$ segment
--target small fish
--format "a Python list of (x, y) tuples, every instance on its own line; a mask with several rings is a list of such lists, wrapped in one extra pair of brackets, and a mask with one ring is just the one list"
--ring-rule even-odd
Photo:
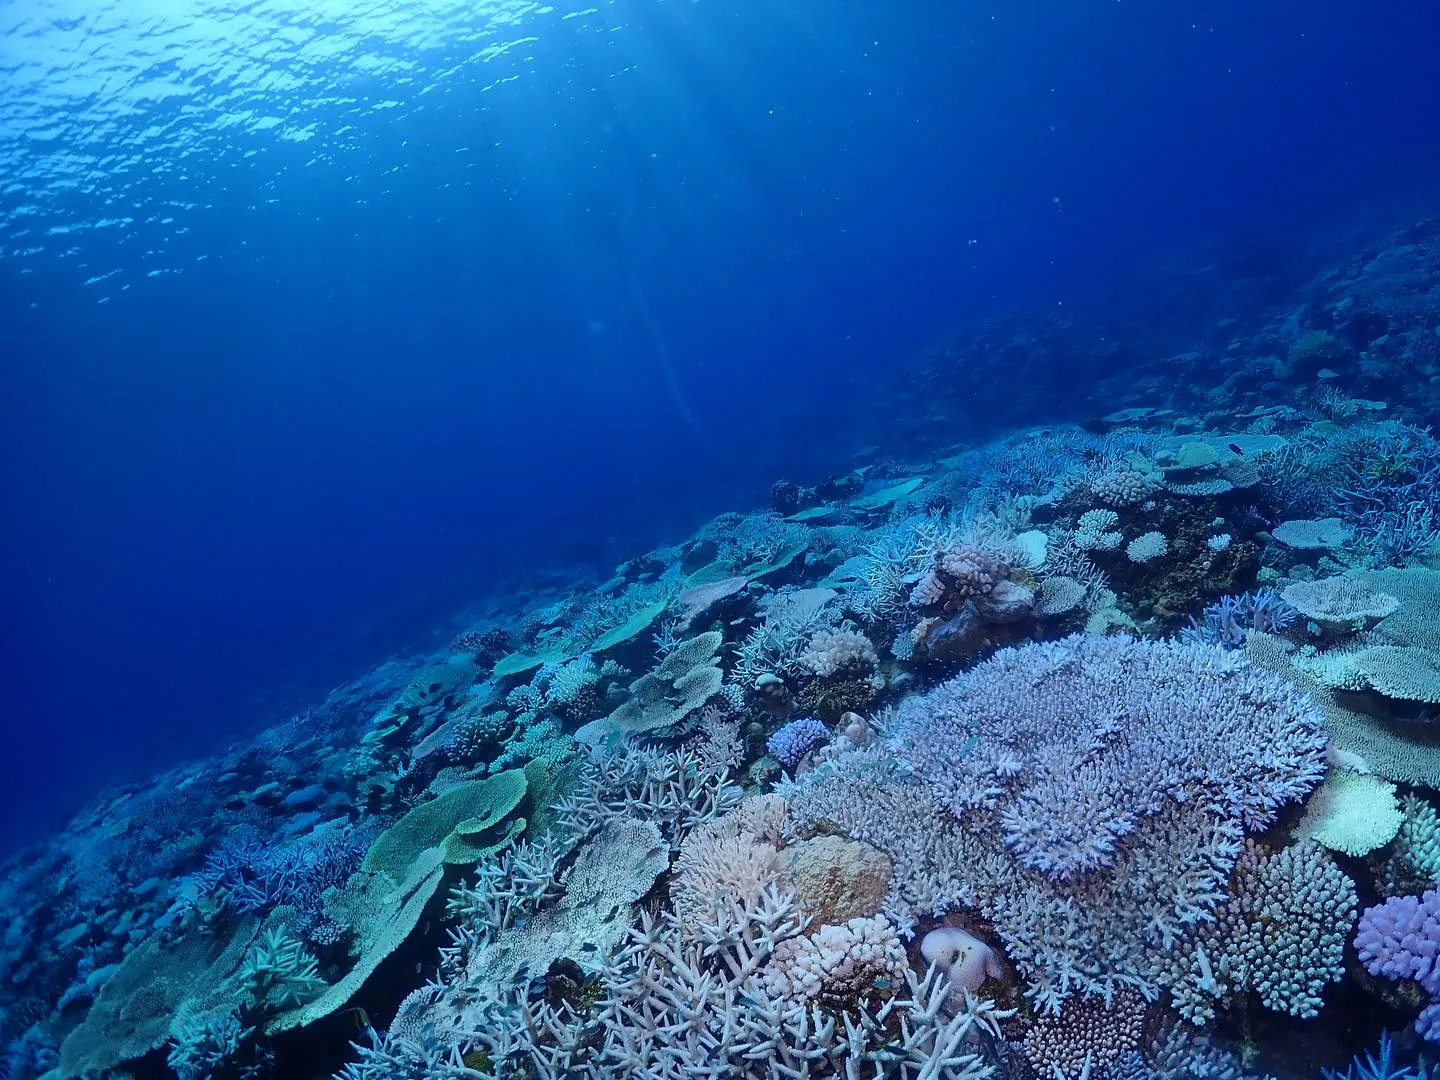
[(1241, 446), (1233, 442), (1229, 442), (1227, 445), (1229, 449), (1237, 455), (1243, 456), (1244, 451)]
[(362, 1007), (356, 1006), (352, 1006), (344, 1010), (344, 1014), (348, 1014), (355, 1021), (357, 1031), (364, 1032), (373, 1030), (370, 1020), (366, 1012)]

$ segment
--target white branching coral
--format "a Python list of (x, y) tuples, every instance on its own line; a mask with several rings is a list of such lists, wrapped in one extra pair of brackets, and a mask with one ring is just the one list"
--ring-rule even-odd
[[(861, 917), (806, 933), (805, 917), (793, 893), (772, 882), (762, 888), (715, 892), (711, 904), (628, 908), (655, 865), (634, 838), (604, 838), (618, 827), (660, 831), (683, 852), (681, 873), (713, 878), (713, 858), (725, 857), (725, 842), (742, 836), (755, 846), (778, 844), (788, 807), (774, 795), (747, 800), (724, 819), (724, 774), (685, 789), (681, 777), (699, 768), (696, 758), (626, 750), (586, 776), (584, 791), (567, 802), (558, 831), (539, 843), (522, 843), (478, 869), (476, 882), (452, 895), (451, 912), (460, 919), (435, 980), (405, 999), (388, 1034), (374, 1037), (344, 1073), (345, 1080), (383, 1080), (404, 1075), (470, 1080), (479, 1074), (466, 1060), (483, 1053), (500, 1080), (706, 1076), (751, 1080), (864, 1076), (876, 1080), (912, 1080), (943, 1075), (960, 1080), (988, 1080), (998, 1059), (999, 1021), (1010, 1015), (987, 1001), (956, 991), (936, 968), (919, 977), (907, 964), (893, 926), (881, 917)], [(518, 963), (510, 948), (522, 938), (548, 943), (552, 912), (582, 907), (634, 912), (618, 946), (578, 954), (592, 1005), (532, 995), (511, 973), (543, 962), (547, 949), (520, 951), (534, 963)], [(585, 835), (597, 838), (585, 843), (567, 876), (559, 869)], [(633, 851), (645, 873), (631, 874), (620, 848)], [(585, 857), (603, 840), (604, 859)], [(590, 863), (626, 872), (595, 874)]]
[(600, 669), (588, 655), (582, 655), (559, 668), (552, 677), (545, 695), (545, 702), (548, 707), (572, 719), (588, 719), (594, 710), (596, 693), (600, 677)]
[(1112, 510), (1100, 508), (1087, 511), (1079, 517), (1074, 535), (1074, 544), (1083, 551), (1097, 550), (1108, 551), (1118, 548), (1123, 538), (1120, 532), (1116, 531), (1119, 516)]
[(729, 910), (732, 902), (744, 907), (754, 904), (762, 893), (780, 879), (776, 847), (743, 830), (701, 826), (682, 844), (670, 893), (672, 904), (683, 925), (698, 923), (702, 919)]
[(1163, 534), (1157, 531), (1150, 531), (1131, 541), (1126, 547), (1126, 554), (1131, 562), (1143, 564), (1163, 556), (1169, 551), (1169, 543)]
[(1062, 575), (1057, 575), (1043, 579), (1040, 584), (1039, 595), (1039, 607), (1043, 614), (1053, 616), (1068, 613), (1082, 606), (1086, 598), (1088, 590), (1085, 585), (1074, 578)]
[(831, 590), (816, 589), (778, 595), (767, 610), (765, 619), (748, 634), (738, 647), (735, 673), (749, 682), (764, 674), (796, 676), (807, 672), (804, 662), (816, 635), (839, 631), (839, 612), (829, 602), (836, 594)]

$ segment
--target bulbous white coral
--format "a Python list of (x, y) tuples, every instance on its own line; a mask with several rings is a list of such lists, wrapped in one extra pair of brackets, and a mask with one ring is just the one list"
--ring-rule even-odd
[(921, 952), (926, 961), (940, 968), (954, 988), (975, 991), (988, 979), (1003, 979), (1003, 969), (996, 951), (990, 946), (961, 928), (943, 927), (929, 932), (921, 942)]

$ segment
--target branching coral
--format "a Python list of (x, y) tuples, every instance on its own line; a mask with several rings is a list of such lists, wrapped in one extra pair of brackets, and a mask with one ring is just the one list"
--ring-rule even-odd
[[(774, 847), (738, 882), (734, 868), (747, 862), (729, 842), (743, 836), (752, 848), (766, 848), (785, 812), (779, 799), (753, 799), (724, 821), (716, 821), (725, 776), (696, 777), (696, 759), (628, 750), (586, 773), (583, 792), (567, 802), (558, 832), (539, 844), (523, 843), (480, 868), (475, 883), (453, 893), (450, 911), (461, 921), (443, 955), (439, 978), (406, 998), (387, 1036), (375, 1036), (343, 1074), (349, 1080), (388, 1080), (393, 1076), (545, 1078), (703, 1075), (780, 1080), (800, 1069), (814, 1077), (863, 1075), (901, 1080), (944, 1074), (962, 1080), (987, 1078), (1001, 1013), (985, 1001), (955, 995), (936, 971), (921, 979), (910, 970), (890, 923), (872, 915), (807, 933), (795, 896), (770, 879)], [(655, 875), (654, 846), (609, 836), (616, 829), (660, 831), (682, 851), (673, 910), (637, 910), (638, 922), (613, 952), (616, 911), (622, 933), (630, 921), (629, 905)], [(520, 969), (543, 970), (559, 943), (585, 970), (584, 1001), (532, 998), (513, 976)], [(585, 912), (611, 919), (594, 952), (575, 949), (571, 923), (556, 914)], [(641, 875), (591, 872), (624, 867), (634, 857), (643, 863)], [(466, 1065), (479, 1055), (491, 1064), (487, 1074)], [(581, 845), (568, 876), (559, 867)]]
[(248, 1008), (263, 1015), (301, 1007), (325, 989), (327, 984), (319, 977), (317, 960), (305, 949), (304, 943), (276, 928), (267, 930), (251, 948), (240, 970), (240, 980), (242, 999)]
[(1005, 650), (937, 690), (901, 705), (893, 741), (896, 751), (961, 819), (976, 812), (996, 813), (1006, 843), (1025, 866), (1062, 880), (1111, 863), (1117, 844), (1174, 800), (1196, 801), (1217, 818), (1257, 830), (1271, 822), (1279, 806), (1305, 795), (1323, 775), (1323, 722), (1317, 710), (1283, 683), (1254, 669), (1241, 657), (1208, 647), (1117, 638), (1075, 638)]
[(1431, 890), (1418, 897), (1395, 897), (1365, 911), (1361, 917), (1355, 945), (1360, 960), (1371, 974), (1393, 980), (1413, 980), (1430, 996), (1430, 1002), (1416, 1018), (1415, 1029), (1428, 1040), (1440, 1041), (1440, 970), (1434, 962), (1440, 947), (1440, 891)]
[(933, 693), (904, 704), (891, 719), (890, 743), (924, 780), (908, 776), (880, 747), (838, 747), (819, 768), (782, 786), (792, 830), (838, 829), (889, 854), (894, 864), (894, 886), (887, 910), (902, 928), (917, 914), (937, 916), (964, 907), (992, 923), (1038, 1008), (1054, 1014), (1075, 994), (1109, 998), (1129, 985), (1154, 998), (1177, 977), (1163, 961), (1167, 952), (1225, 899), (1246, 828), (1264, 828), (1284, 802), (1306, 794), (1323, 770), (1319, 717), (1280, 681), (1261, 677), (1236, 656), (1218, 650), (1116, 639), (1075, 639), (1005, 651)]
[(1236, 867), (1229, 899), (1215, 911), (1213, 920), (1197, 927), (1172, 955), (1179, 969), (1171, 986), (1178, 1012), (1199, 1026), (1212, 1018), (1217, 1003), (1228, 1003), (1238, 992), (1253, 991), (1267, 1008), (1301, 1017), (1317, 1016), (1324, 987), (1342, 977), (1344, 946), (1355, 919), (1356, 892), (1352, 882), (1317, 844), (1303, 843), (1272, 853), (1250, 839)]

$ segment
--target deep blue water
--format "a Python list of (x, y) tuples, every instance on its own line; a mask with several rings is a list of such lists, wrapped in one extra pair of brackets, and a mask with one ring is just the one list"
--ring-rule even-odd
[(1139, 281), (1170, 256), (1237, 236), (1291, 240), (1340, 228), (1364, 208), (1426, 192), (1440, 175), (1439, 20), (1430, 3), (1231, 0), (1204, 4), (825, 0), (618, 0), (593, 6), (510, 3), (222, 4), (11, 0), (0, 7), (0, 346), (4, 358), (5, 762), (0, 808), (5, 844), (48, 827), (103, 780), (201, 751), (317, 697), (400, 646), (424, 644), (446, 616), (531, 567), (596, 573), (723, 508), (761, 504), (774, 477), (843, 467), (866, 406), (913, 354), (965, 321), (1011, 307), (1079, 305), (1106, 285)]

